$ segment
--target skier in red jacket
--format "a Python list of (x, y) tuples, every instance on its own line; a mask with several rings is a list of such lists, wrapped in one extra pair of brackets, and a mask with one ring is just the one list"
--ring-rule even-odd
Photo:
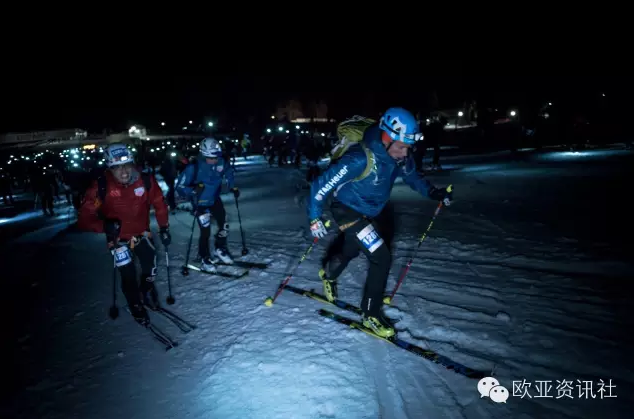
[[(120, 273), (122, 290), (125, 296), (131, 313), (137, 322), (144, 326), (149, 326), (149, 317), (144, 306), (155, 309), (159, 306), (159, 299), (154, 283), (156, 272), (156, 252), (150, 229), (150, 205), (154, 206), (156, 219), (160, 229), (159, 236), (165, 248), (171, 243), (171, 236), (169, 232), (168, 209), (161, 190), (155, 178), (151, 175), (138, 172), (134, 165), (134, 159), (129, 149), (123, 144), (112, 144), (105, 151), (104, 156), (108, 169), (102, 177), (93, 183), (87, 191), (78, 216), (78, 227), (82, 230), (106, 234), (107, 244), (114, 257), (114, 262)], [(135, 255), (139, 259), (141, 268), (141, 282), (139, 287), (135, 265), (132, 260)]]

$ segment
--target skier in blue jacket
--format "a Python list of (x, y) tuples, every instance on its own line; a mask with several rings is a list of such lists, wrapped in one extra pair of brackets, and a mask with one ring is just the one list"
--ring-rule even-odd
[[(415, 116), (403, 108), (389, 108), (378, 123), (367, 128), (360, 143), (354, 144), (316, 180), (312, 183), (308, 205), (308, 213), (312, 236), (320, 238), (328, 234), (322, 218), (324, 204), (329, 196), (334, 195), (330, 206), (333, 216), (341, 231), (329, 247), (323, 260), (320, 275), (324, 285), (324, 293), (331, 302), (337, 299), (337, 279), (350, 262), (362, 251), (366, 256), (370, 264), (360, 308), (363, 310), (363, 324), (381, 337), (392, 337), (395, 333), (393, 327), (382, 315), (383, 296), (391, 265), (391, 252), (380, 233), (381, 228), (376, 219), (388, 202), (395, 181), (400, 175), (404, 182), (425, 197), (450, 204), (453, 195), (444, 188), (437, 188), (418, 174), (413, 159), (409, 158), (408, 151), (415, 142), (422, 139)], [(372, 167), (368, 174), (366, 170), (369, 158)]]
[(214, 254), (222, 263), (232, 264), (233, 260), (228, 250), (227, 240), (229, 225), (226, 221), (226, 212), (220, 196), (223, 180), (226, 180), (228, 186), (236, 199), (240, 196), (240, 191), (234, 184), (234, 173), (232, 168), (222, 157), (222, 149), (218, 141), (213, 138), (205, 138), (200, 144), (200, 155), (198, 159), (187, 166), (182, 173), (177, 184), (177, 190), (182, 196), (191, 197), (200, 229), (198, 248), (199, 256), (202, 260), (201, 270), (214, 273), (216, 269), (211, 258), (209, 243), (211, 232), (211, 216), (215, 219), (218, 226), (218, 231), (215, 236)]

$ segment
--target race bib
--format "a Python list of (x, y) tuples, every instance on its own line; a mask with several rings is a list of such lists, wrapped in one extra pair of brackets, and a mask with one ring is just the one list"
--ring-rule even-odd
[(370, 253), (372, 253), (381, 246), (384, 242), (382, 238), (378, 234), (372, 224), (367, 226), (357, 234), (357, 237)]
[(205, 213), (197, 217), (201, 226), (205, 228), (210, 226), (211, 216), (209, 213)]
[(118, 268), (126, 265), (130, 263), (132, 259), (131, 253), (129, 249), (126, 245), (122, 245), (115, 249), (114, 252), (115, 264)]

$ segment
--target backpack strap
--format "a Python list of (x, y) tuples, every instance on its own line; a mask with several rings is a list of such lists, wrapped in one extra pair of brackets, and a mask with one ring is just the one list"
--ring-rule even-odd
[(366, 167), (362, 173), (352, 181), (359, 181), (365, 179), (371, 172), (375, 168), (376, 164), (374, 153), (370, 150), (362, 143), (360, 143), (361, 146), (366, 155), (367, 162)]
[(150, 190), (152, 185), (150, 174), (142, 172), (141, 175), (142, 178), (144, 183), (144, 186), (147, 192), (149, 193)]
[(196, 186), (196, 181), (198, 177), (199, 171), (199, 164), (198, 159), (195, 159), (190, 163), (194, 165), (194, 173), (192, 178), (190, 181), (189, 187), (193, 187)]
[(100, 203), (98, 208), (97, 213), (100, 219), (105, 219), (102, 209), (107, 195), (107, 180), (104, 174), (97, 178), (97, 192)]

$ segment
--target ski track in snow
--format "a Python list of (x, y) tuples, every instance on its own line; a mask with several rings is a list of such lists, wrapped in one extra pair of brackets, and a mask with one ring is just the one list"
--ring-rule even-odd
[[(150, 313), (155, 324), (180, 343), (167, 353), (123, 311), (124, 299), (119, 290), (120, 317), (113, 322), (107, 317), (112, 285), (112, 263), (99, 236), (87, 234), (62, 236), (49, 247), (53, 268), (60, 273), (54, 284), (34, 286), (42, 301), (39, 331), (22, 337), (21, 351), (39, 362), (28, 369), (26, 390), (14, 403), (16, 417), (61, 418), (238, 418), (242, 419), (295, 418), (545, 418), (618, 417), (616, 406), (632, 405), (632, 366), (624, 362), (634, 345), (631, 334), (623, 335), (633, 324), (627, 308), (631, 294), (619, 295), (618, 284), (631, 266), (620, 260), (593, 262), (589, 253), (580, 252), (577, 239), (550, 235), (530, 218), (514, 220), (500, 208), (487, 214), (485, 200), (498, 198), (489, 185), (482, 185), (467, 175), (451, 177), (464, 202), (442, 210), (386, 315), (396, 320), (399, 336), (476, 369), (493, 370), (498, 380), (512, 392), (512, 380), (614, 380), (618, 399), (569, 400), (511, 397), (506, 404), (496, 404), (478, 395), (476, 382), (381, 341), (317, 315), (321, 303), (284, 291), (269, 309), (262, 302), (294, 268), (310, 242), (302, 200), (297, 200), (296, 177), (283, 170), (248, 166), (236, 173), (243, 192), (239, 205), (250, 254), (244, 260), (272, 261), (267, 271), (254, 269), (243, 279), (219, 278), (191, 271), (187, 278), (181, 275), (193, 217), (183, 210), (171, 218), (173, 241), (170, 250), (172, 289), (177, 303), (169, 308), (199, 327), (185, 335), (159, 315)], [(397, 184), (393, 197), (398, 218), (393, 265), (387, 288), (390, 292), (416, 245), (417, 235), (424, 231), (436, 204), (423, 201)], [(368, 262), (362, 256), (352, 262), (340, 279), (340, 299), (359, 305)], [(291, 285), (322, 291), (316, 270), (329, 237), (321, 241), (295, 273)], [(230, 247), (237, 258), (242, 246), (233, 197), (223, 195), (231, 227)], [(167, 294), (164, 252), (159, 248), (157, 285), (163, 299)], [(196, 255), (197, 228), (191, 255)], [(520, 199), (517, 189), (507, 199)]]

